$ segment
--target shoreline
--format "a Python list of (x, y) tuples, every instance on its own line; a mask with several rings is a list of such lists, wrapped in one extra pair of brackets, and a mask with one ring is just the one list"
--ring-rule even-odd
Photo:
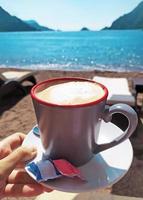
[(74, 70), (66, 69), (68, 70), (62, 69), (39, 69), (23, 68), (18, 67), (20, 68), (5, 67), (7, 68), (3, 67), (0, 67), (0, 73), (6, 71), (35, 71), (40, 73), (44, 72), (48, 72), (52, 74), (59, 74), (57, 75), (61, 74), (65, 75), (70, 74), (81, 74), (81, 75), (85, 74), (89, 75), (87, 74), (98, 75), (96, 74), (103, 76), (107, 76), (112, 75), (110, 76), (115, 75), (113, 76), (118, 77), (123, 76), (128, 78), (130, 78), (126, 76), (131, 75), (131, 77), (135, 77), (137, 76), (142, 77), (143, 75), (143, 71), (121, 71), (105, 70), (94, 69), (90, 70), (91, 69), (83, 70), (85, 69), (81, 70), (76, 70), (72, 69)]
[[(91, 72), (97, 71), (95, 72), (105, 72), (110, 73), (114, 72), (119, 73), (143, 73), (143, 66), (140, 66), (140, 68), (132, 70), (125, 70), (123, 67), (122, 69), (118, 68), (118, 65), (113, 67), (114, 66), (110, 66), (108, 70), (107, 68), (106, 70), (106, 65), (103, 65), (105, 68), (102, 68), (102, 64), (100, 67), (100, 65), (94, 66), (87, 65), (85, 69), (84, 66), (85, 68), (84, 64), (82, 69), (82, 65), (77, 65), (74, 64), (70, 66), (67, 66), (67, 64), (58, 64), (54, 63), (56, 64), (33, 64), (17, 66), (15, 64), (14, 66), (10, 65), (9, 66), (5, 65), (0, 65), (0, 70), (8, 70), (6, 69), (15, 70), (29, 70), (34, 71), (32, 70), (39, 71), (61, 71), (74, 72), (78, 71), (77, 72), (81, 71), (86, 72), (92, 71)], [(74, 68), (72, 70), (72, 66), (74, 67), (76, 66), (77, 68), (78, 69)], [(64, 67), (67, 67), (65, 70)], [(115, 69), (117, 70), (114, 70)]]

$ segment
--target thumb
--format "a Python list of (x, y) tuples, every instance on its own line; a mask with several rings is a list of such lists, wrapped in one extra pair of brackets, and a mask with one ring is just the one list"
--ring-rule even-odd
[(37, 150), (33, 147), (27, 148), (29, 147), (19, 147), (6, 157), (4, 159), (0, 160), (0, 166), (2, 173), (4, 176), (8, 176), (13, 170), (14, 169), (17, 167), (15, 166), (21, 162), (27, 161), (32, 159), (36, 156), (37, 152)]

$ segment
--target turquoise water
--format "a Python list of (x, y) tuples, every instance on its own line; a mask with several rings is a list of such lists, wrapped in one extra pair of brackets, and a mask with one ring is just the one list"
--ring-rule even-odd
[(4, 33), (0, 33), (0, 67), (13, 67), (20, 68), (43, 69), (53, 69), (76, 70), (92, 70), (96, 69), (100, 70), (129, 71), (143, 71), (143, 31), (139, 30), (140, 31), (114, 31), (84, 32), (36, 32)]

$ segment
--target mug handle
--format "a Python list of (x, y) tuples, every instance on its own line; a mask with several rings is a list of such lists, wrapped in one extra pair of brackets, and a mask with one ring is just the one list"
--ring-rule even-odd
[(123, 104), (116, 104), (110, 107), (106, 108), (105, 107), (105, 111), (103, 115), (103, 120), (106, 122), (110, 122), (112, 119), (112, 115), (116, 113), (118, 113), (122, 114), (127, 118), (129, 123), (127, 128), (122, 135), (113, 140), (112, 142), (98, 145), (98, 143), (96, 147), (95, 152), (96, 153), (98, 153), (114, 146), (119, 144), (125, 140), (130, 137), (135, 130), (137, 126), (138, 122), (138, 118), (136, 113), (133, 108), (132, 109), (129, 105)]

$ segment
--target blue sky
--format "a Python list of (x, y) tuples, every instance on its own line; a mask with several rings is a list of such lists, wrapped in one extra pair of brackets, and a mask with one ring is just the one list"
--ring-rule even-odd
[(83, 27), (87, 27), (93, 30), (98, 30), (106, 26), (110, 26), (113, 21), (120, 16), (131, 11), (134, 8), (142, 1), (140, 0), (0, 0), (0, 5), (11, 14), (15, 15), (24, 20), (31, 19), (35, 20), (41, 24), (47, 26), (51, 28), (65, 30), (69, 31), (70, 30), (78, 30)]

